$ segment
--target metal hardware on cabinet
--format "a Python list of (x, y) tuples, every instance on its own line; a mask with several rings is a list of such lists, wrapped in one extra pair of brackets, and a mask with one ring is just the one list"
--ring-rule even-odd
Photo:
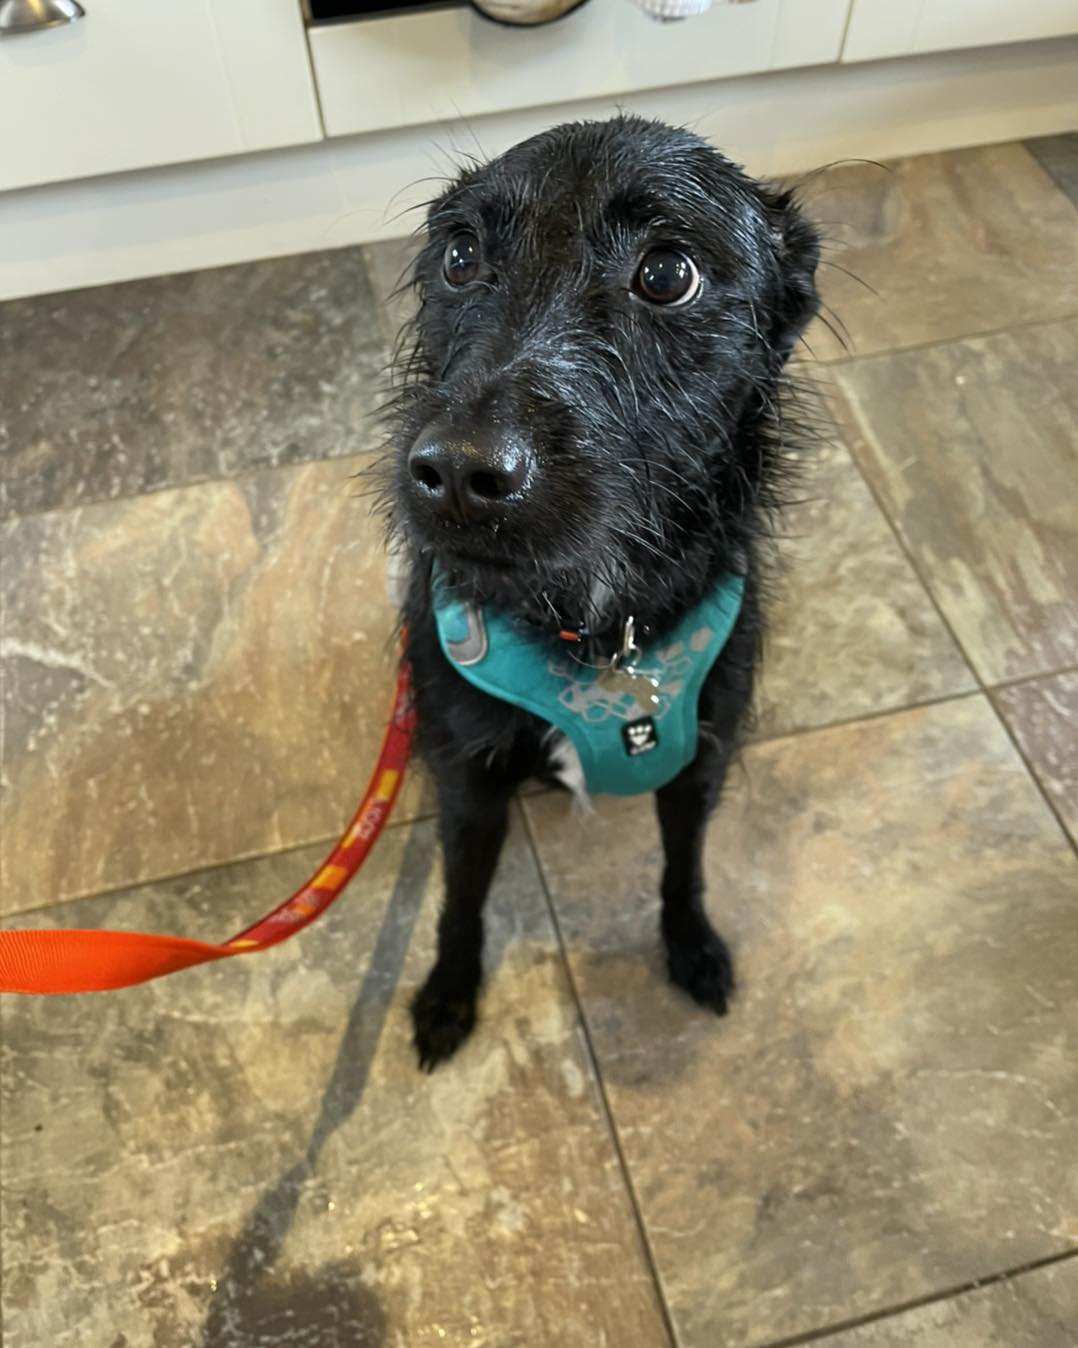
[(75, 0), (0, 0), (0, 37), (13, 36), (24, 33), (30, 33), (73, 22), (85, 16), (85, 9)]

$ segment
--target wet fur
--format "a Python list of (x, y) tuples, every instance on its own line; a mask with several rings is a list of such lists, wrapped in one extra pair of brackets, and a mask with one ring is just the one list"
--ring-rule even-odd
[[(700, 1004), (722, 1015), (734, 984), (729, 954), (704, 913), (701, 854), (705, 828), (748, 713), (762, 630), (766, 542), (802, 426), (784, 370), (790, 352), (819, 305), (814, 279), (819, 253), (817, 234), (788, 195), (755, 182), (695, 134), (625, 117), (558, 127), (515, 147), (492, 163), (469, 166), (429, 210), (425, 242), (413, 270), (420, 305), (395, 404), (386, 506), (394, 541), (406, 551), (411, 573), (404, 613), (419, 707), (420, 748), (437, 785), (447, 880), (437, 960), (413, 1007), (416, 1048), (426, 1069), (449, 1057), (473, 1030), (481, 979), (482, 907), (504, 837), (511, 794), (524, 779), (552, 771), (549, 729), (529, 714), (480, 693), (449, 666), (439, 648), (430, 606), (431, 565), (436, 556), (473, 595), (553, 630), (583, 622), (594, 634), (588, 655), (608, 658), (621, 623), (632, 613), (654, 642), (730, 570), (746, 575), (746, 598), (737, 626), (700, 693), (700, 745), (694, 762), (656, 796), (664, 850), (661, 925), (671, 979)], [(427, 425), (448, 417), (475, 434), (495, 423), (528, 439), (540, 468), (523, 510), (498, 528), (433, 521), (415, 504), (405, 468), (408, 450)], [(704, 280), (698, 299), (684, 308), (656, 309), (636, 298), (629, 286), (642, 252), (657, 245), (675, 246), (694, 257)], [(481, 282), (457, 291), (441, 275), (447, 239), (464, 226), (480, 235), (489, 264)]]

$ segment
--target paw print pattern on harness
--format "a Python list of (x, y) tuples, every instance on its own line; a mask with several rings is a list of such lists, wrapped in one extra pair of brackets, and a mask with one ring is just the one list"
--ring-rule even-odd
[[(589, 668), (585, 678), (580, 677), (580, 667), (566, 658), (554, 658), (548, 664), (549, 673), (567, 684), (557, 696), (560, 704), (589, 724), (596, 725), (613, 718), (619, 721), (633, 720), (641, 715), (641, 707), (629, 693), (615, 696), (596, 679)], [(652, 654), (646, 667), (641, 667), (640, 672), (650, 675), (659, 681), (659, 706), (650, 713), (656, 722), (661, 722), (673, 704), (683, 693), (686, 680), (692, 672), (694, 661), (688, 653), (685, 641), (678, 641)], [(710, 627), (702, 626), (691, 633), (687, 648), (698, 652), (706, 649), (714, 634)]]

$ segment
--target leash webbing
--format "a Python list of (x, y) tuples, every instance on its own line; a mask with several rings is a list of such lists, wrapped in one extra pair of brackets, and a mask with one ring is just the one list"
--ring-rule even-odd
[(0, 930), (0, 992), (51, 994), (112, 990), (145, 982), (195, 965), (268, 949), (304, 929), (331, 906), (363, 863), (382, 830), (398, 796), (413, 741), (416, 720), (408, 665), (401, 661), (390, 719), (369, 785), (345, 833), (315, 874), (297, 891), (261, 919), (221, 945), (159, 934), (95, 930)]

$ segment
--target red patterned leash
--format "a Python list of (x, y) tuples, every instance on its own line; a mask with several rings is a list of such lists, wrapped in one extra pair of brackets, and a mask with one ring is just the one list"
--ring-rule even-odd
[(51, 994), (110, 990), (134, 985), (196, 965), (268, 949), (308, 926), (332, 905), (369, 855), (395, 804), (412, 747), (416, 720), (408, 665), (401, 661), (390, 720), (370, 782), (349, 827), (316, 873), (296, 892), (260, 920), (221, 945), (157, 934), (98, 930), (0, 930), (0, 992)]

